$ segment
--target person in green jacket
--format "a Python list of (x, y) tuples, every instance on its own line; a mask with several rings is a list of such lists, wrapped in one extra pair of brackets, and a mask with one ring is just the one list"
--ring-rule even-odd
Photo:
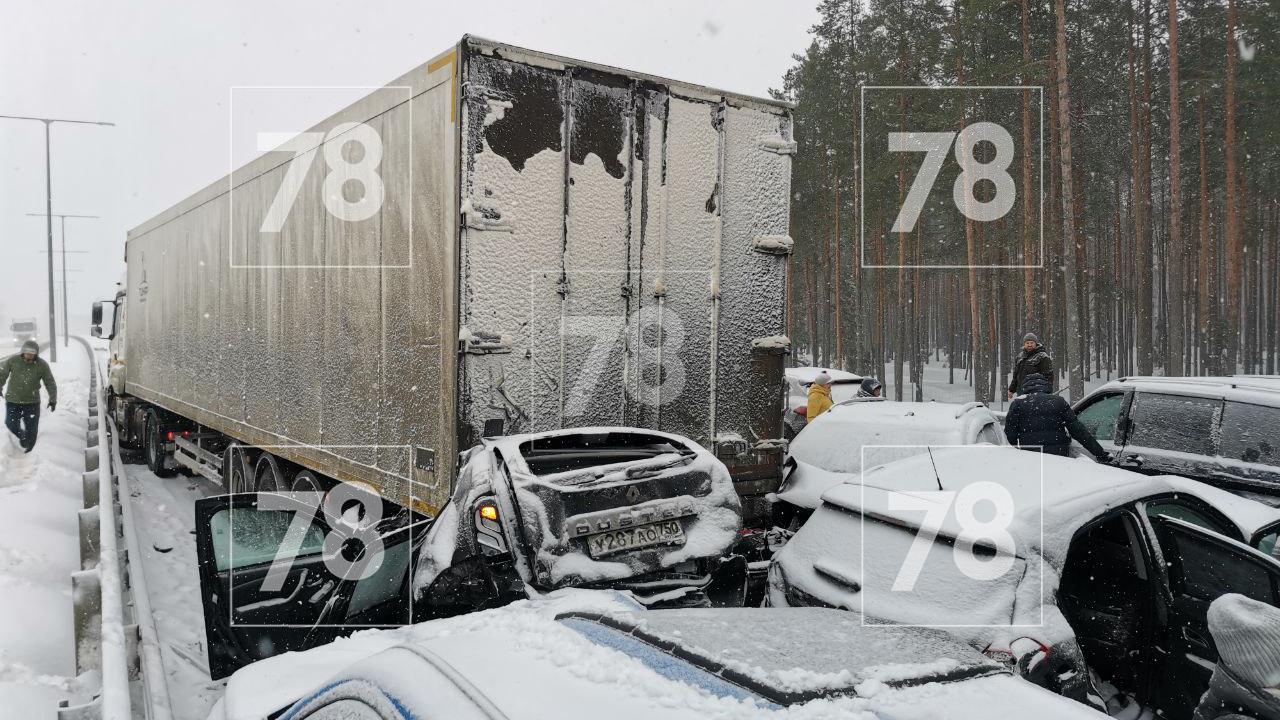
[(30, 453), (36, 442), (40, 412), (40, 400), (39, 385), (43, 383), (48, 394), (48, 408), (52, 412), (56, 409), (57, 389), (53, 374), (47, 362), (39, 356), (39, 344), (33, 340), (28, 340), (22, 345), (20, 353), (6, 358), (0, 365), (0, 387), (6, 401), (6, 426), (17, 438), (24, 452)]

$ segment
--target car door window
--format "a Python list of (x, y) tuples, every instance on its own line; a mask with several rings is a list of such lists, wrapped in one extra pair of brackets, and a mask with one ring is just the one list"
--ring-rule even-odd
[(1213, 433), (1217, 427), (1222, 403), (1217, 399), (1159, 393), (1139, 392), (1136, 397), (1129, 417), (1132, 423), (1127, 445), (1202, 455), (1214, 455)]
[(1171, 588), (1175, 595), (1184, 595), (1207, 603), (1227, 593), (1237, 593), (1268, 604), (1277, 605), (1274, 570), (1254, 558), (1232, 550), (1230, 543), (1197, 533), (1173, 523), (1163, 523), (1159, 536), (1162, 552), (1169, 567)]
[(1280, 465), (1280, 408), (1229, 401), (1224, 405), (1221, 434), (1221, 455), (1226, 458), (1252, 463)]
[[(253, 510), (228, 508), (215, 513), (210, 520), (210, 530), (213, 540), (213, 550), (217, 571), (249, 567), (273, 561), (285, 541), (295, 514), (292, 510)], [(318, 524), (307, 527), (295, 557), (300, 557), (321, 552), (324, 542), (324, 531)]]
[(1189, 504), (1173, 498), (1167, 498), (1146, 503), (1145, 508), (1147, 515), (1152, 518), (1163, 516), (1181, 520), (1235, 539), (1239, 539), (1237, 529), (1201, 509), (1194, 507)]
[(1077, 417), (1095, 438), (1100, 441), (1113, 441), (1118, 418), (1124, 401), (1124, 393), (1114, 393), (1095, 399), (1077, 413)]

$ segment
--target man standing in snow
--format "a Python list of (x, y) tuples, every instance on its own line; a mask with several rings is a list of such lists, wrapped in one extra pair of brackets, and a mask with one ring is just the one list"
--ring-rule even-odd
[(20, 353), (6, 358), (0, 365), (0, 387), (6, 402), (6, 426), (17, 438), (24, 452), (30, 453), (36, 443), (40, 411), (40, 397), (39, 386), (42, 382), (48, 394), (48, 408), (52, 412), (56, 409), (57, 393), (56, 383), (48, 363), (38, 356), (39, 346), (35, 340), (28, 340), (22, 345)]
[(832, 378), (827, 372), (823, 371), (818, 374), (810, 385), (808, 392), (806, 418), (807, 422), (813, 422), (817, 417), (831, 408), (833, 404), (831, 397)]
[(1079, 421), (1066, 401), (1058, 395), (1049, 393), (1049, 385), (1043, 376), (1037, 373), (1032, 373), (1026, 376), (1020, 389), (1023, 394), (1010, 405), (1005, 422), (1005, 433), (1010, 444), (1032, 450), (1063, 456), (1069, 456), (1071, 438), (1077, 439), (1100, 463), (1109, 460), (1106, 451)]
[(1033, 333), (1028, 333), (1024, 336), (1022, 349), (1015, 361), (1010, 382), (1008, 388), (1008, 399), (1012, 399), (1021, 387), (1026, 376), (1032, 373), (1037, 373), (1047, 380), (1049, 387), (1048, 392), (1052, 393), (1055, 389), (1056, 379), (1052, 359), (1044, 349), (1037, 336)]

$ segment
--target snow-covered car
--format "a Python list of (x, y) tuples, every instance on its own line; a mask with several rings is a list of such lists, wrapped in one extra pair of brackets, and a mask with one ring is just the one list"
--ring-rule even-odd
[[(1280, 518), (1264, 506), (1229, 494), (1231, 506), (1213, 507), (1211, 494), (1189, 493), (1186, 479), (1134, 474), (1081, 459), (1064, 458), (1005, 447), (978, 446), (940, 449), (867, 470), (862, 485), (840, 484), (823, 493), (821, 506), (775, 557), (769, 569), (767, 602), (772, 606), (821, 606), (850, 609), (903, 624), (942, 626), (987, 654), (1017, 662), (1024, 677), (1075, 700), (1109, 697), (1112, 704), (1155, 709), (1174, 719), (1187, 719), (1208, 685), (1217, 654), (1207, 627), (1206, 608), (1216, 598), (1232, 591), (1280, 607), (1280, 562), (1257, 547), (1275, 543), (1275, 537), (1257, 534)], [(1203, 526), (1241, 522), (1252, 529), (1251, 546)]]
[(927, 446), (969, 445), (980, 443), (1003, 445), (1007, 443), (993, 413), (983, 403), (893, 402), (868, 397), (838, 404), (812, 422), (791, 443), (783, 467), (783, 479), (778, 491), (774, 517), (784, 526), (798, 527), (819, 504), (822, 493), (835, 484), (860, 481), (864, 459), (869, 467), (923, 452)]
[(1230, 377), (1128, 377), (1102, 385), (1075, 405), (1076, 416), (1114, 456), (1117, 466), (1149, 474), (1176, 474), (1257, 496), (1270, 504), (1280, 505), (1280, 377), (1234, 376)]
[(704, 718), (915, 720), (1043, 717), (1058, 720), (1088, 720), (1100, 714), (1016, 679), (1006, 668), (941, 632), (926, 629), (865, 626), (855, 615), (827, 609), (727, 609), (645, 610), (614, 593), (561, 592), (545, 598), (395, 630), (368, 632), (305, 652), (268, 659), (233, 675), (209, 719), (405, 720), (409, 718), (598, 720), (602, 716), (624, 720), (700, 720)]
[(831, 396), (833, 402), (838, 403), (855, 398), (864, 377), (846, 371), (810, 366), (785, 368), (785, 386), (786, 404), (783, 411), (784, 427), (791, 438), (806, 425), (807, 404), (809, 387), (820, 373), (826, 372), (832, 379)]
[(641, 602), (659, 605), (741, 605), (746, 587), (746, 561), (728, 552), (740, 530), (739, 502), (726, 466), (699, 445), (678, 435), (628, 428), (581, 428), (487, 439), (467, 452), (449, 503), (430, 520), (383, 500), (377, 492), (344, 482), (325, 493), (243, 493), (203, 499), (196, 504), (197, 545), (211, 675), (216, 679), (260, 658), (325, 642), (362, 626), (394, 626), (501, 605), (529, 596), (569, 587), (628, 589)]

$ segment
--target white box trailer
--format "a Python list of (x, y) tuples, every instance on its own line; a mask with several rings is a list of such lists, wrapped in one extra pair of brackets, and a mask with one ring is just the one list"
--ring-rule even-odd
[(366, 482), (400, 505), (434, 516), (449, 496), (459, 453), (486, 437), (582, 426), (636, 426), (682, 434), (716, 453), (730, 468), (749, 515), (777, 485), (783, 364), (792, 124), (789, 105), (532, 51), (466, 36), (456, 46), (127, 233), (128, 277), (116, 309), (111, 366), (112, 407), (125, 437), (153, 450), (159, 470), (173, 471), (175, 445), (182, 462), (214, 478), (227, 474), (228, 444), (331, 480)]

